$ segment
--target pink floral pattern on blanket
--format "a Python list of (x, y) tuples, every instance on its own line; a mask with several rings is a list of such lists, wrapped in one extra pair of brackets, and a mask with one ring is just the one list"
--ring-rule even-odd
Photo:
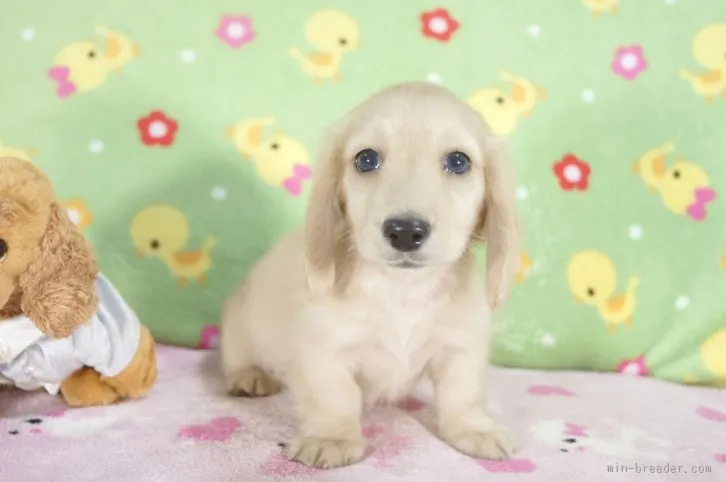
[(181, 428), (178, 433), (179, 437), (199, 441), (208, 441), (223, 442), (228, 440), (240, 429), (241, 425), (240, 421), (234, 417), (218, 417), (206, 423), (194, 425), (189, 425)]
[[(726, 472), (726, 448), (722, 441), (726, 391), (666, 384), (648, 379), (586, 373), (568, 374), (492, 368), (490, 401), (497, 418), (511, 428), (517, 451), (509, 461), (473, 460), (449, 447), (435, 435), (435, 416), (431, 388), (419, 387), (412, 396), (393, 406), (376, 406), (365, 412), (363, 430), (368, 443), (365, 459), (354, 466), (325, 471), (287, 460), (285, 450), (296, 430), (287, 393), (261, 399), (236, 398), (225, 395), (212, 352), (163, 348), (159, 348), (160, 377), (157, 385), (147, 398), (112, 406), (70, 410), (58, 399), (43, 393), (26, 394), (0, 390), (0, 444), (7, 459), (27, 462), (3, 467), (3, 478), (33, 482), (45, 482), (71, 469), (110, 482), (163, 478), (180, 482), (200, 480), (342, 480), (353, 482), (397, 479), (455, 481), (498, 477), (537, 482), (544, 480), (588, 480), (588, 476), (614, 463), (626, 465), (630, 462), (707, 467), (711, 470), (701, 480), (721, 480)], [(622, 473), (617, 480), (644, 480), (642, 474), (637, 477)]]

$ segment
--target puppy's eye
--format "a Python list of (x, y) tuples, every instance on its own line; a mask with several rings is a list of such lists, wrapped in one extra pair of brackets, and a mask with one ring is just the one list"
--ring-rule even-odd
[(5, 258), (8, 252), (8, 246), (5, 240), (0, 238), (0, 262), (2, 262)]
[(378, 153), (374, 150), (370, 149), (365, 149), (356, 154), (354, 163), (357, 170), (363, 173), (372, 171), (380, 168), (380, 157)]
[(459, 151), (455, 151), (447, 154), (444, 161), (444, 171), (455, 174), (462, 174), (466, 173), (469, 169), (470, 165), (470, 161), (469, 157), (465, 154)]

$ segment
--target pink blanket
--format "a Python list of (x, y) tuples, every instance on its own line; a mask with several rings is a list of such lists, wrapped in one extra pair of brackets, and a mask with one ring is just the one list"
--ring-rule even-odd
[(294, 429), (285, 394), (262, 400), (234, 399), (223, 395), (217, 371), (216, 353), (162, 347), (160, 351), (160, 380), (148, 399), (105, 408), (65, 410), (61, 402), (46, 395), (0, 391), (0, 481), (69, 481), (140, 482), (302, 480), (341, 481), (437, 481), (526, 480), (537, 482), (551, 480), (726, 481), (726, 390), (683, 387), (656, 380), (612, 374), (542, 372), (494, 368), (491, 380), (491, 406), (503, 422), (511, 426), (518, 450), (513, 461), (497, 462), (470, 459), (456, 452), (431, 434), (430, 392), (426, 386), (399, 407), (377, 407), (365, 416), (365, 433), (371, 444), (366, 459), (356, 466), (326, 471), (315, 470), (285, 460), (282, 453)]

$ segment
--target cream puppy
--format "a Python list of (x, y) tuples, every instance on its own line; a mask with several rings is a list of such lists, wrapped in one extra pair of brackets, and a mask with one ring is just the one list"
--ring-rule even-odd
[[(279, 241), (256, 265), (227, 302), (221, 325), (222, 368), (231, 395), (262, 396), (277, 393), (284, 384), (289, 390), (299, 417), (299, 430), (287, 453), (290, 458), (315, 467), (335, 467), (357, 462), (364, 456), (365, 442), (361, 432), (362, 404), (378, 400), (392, 401), (404, 396), (423, 375), (431, 378), (435, 391), (435, 409), (440, 437), (461, 452), (474, 457), (500, 459), (510, 456), (513, 449), (507, 430), (492, 419), (485, 403), (484, 381), (490, 337), (490, 312), (504, 301), (518, 262), (518, 231), (510, 164), (501, 143), (493, 137), (479, 115), (444, 88), (424, 83), (408, 83), (386, 88), (356, 108), (330, 130), (316, 165), (304, 227)], [(487, 244), (487, 287), (477, 271), (472, 249), (479, 241)]]

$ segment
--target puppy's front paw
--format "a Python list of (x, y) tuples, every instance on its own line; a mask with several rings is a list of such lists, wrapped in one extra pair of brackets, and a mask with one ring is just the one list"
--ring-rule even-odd
[(454, 448), (459, 451), (474, 458), (478, 458), (496, 460), (501, 460), (510, 458), (513, 452), (513, 444), (509, 432), (505, 427), (494, 425), (490, 430), (479, 430), (463, 428), (457, 431), (447, 431), (442, 434), (442, 438)]
[(365, 452), (366, 444), (364, 438), (356, 439), (333, 439), (310, 437), (304, 437), (295, 440), (290, 447), (289, 454), (290, 459), (295, 460), (309, 466), (319, 468), (331, 468), (349, 465), (359, 462), (363, 457)]

